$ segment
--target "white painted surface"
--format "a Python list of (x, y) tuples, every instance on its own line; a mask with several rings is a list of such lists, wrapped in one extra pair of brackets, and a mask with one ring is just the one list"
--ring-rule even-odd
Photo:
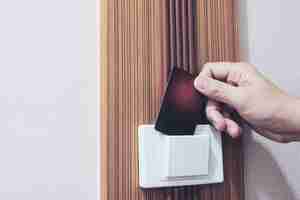
[(77, 200), (97, 200), (98, 156), (97, 152), (98, 135), (98, 96), (97, 41), (96, 0), (10, 0), (0, 2), (0, 124), (0, 199), (11, 200), (27, 199), (34, 200), (64, 200), (68, 199)]
[[(291, 94), (300, 96), (300, 64), (299, 60), (300, 54), (299, 48), (300, 44), (300, 27), (298, 23), (300, 16), (299, 10), (300, 6), (300, 1), (290, 1), (274, 0), (270, 1), (252, 0), (241, 0), (241, 6), (242, 44), (247, 50), (244, 55), (246, 60), (254, 64), (268, 77)], [(246, 161), (245, 165), (246, 181), (246, 200), (267, 200), (300, 199), (300, 173), (299, 169), (300, 157), (300, 143), (286, 144), (276, 144), (255, 134), (251, 136), (247, 136), (245, 141), (246, 145)]]

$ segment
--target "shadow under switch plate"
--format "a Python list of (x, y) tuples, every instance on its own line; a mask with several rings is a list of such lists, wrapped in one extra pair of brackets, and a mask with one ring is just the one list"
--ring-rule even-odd
[(142, 188), (168, 187), (205, 184), (218, 183), (223, 181), (223, 165), (222, 146), (221, 135), (208, 125), (197, 125), (195, 131), (194, 135), (168, 136), (154, 129), (154, 125), (141, 125), (138, 130), (139, 154), (139, 183)]

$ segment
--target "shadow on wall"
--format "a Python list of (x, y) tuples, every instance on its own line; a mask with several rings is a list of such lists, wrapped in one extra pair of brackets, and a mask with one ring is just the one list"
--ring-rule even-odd
[[(245, 174), (245, 200), (295, 200), (299, 199), (295, 194), (291, 188), (279, 165), (269, 150), (265, 147), (263, 142), (265, 139), (261, 136), (257, 136), (259, 140), (256, 139), (256, 135), (252, 134), (250, 130), (246, 130), (244, 138), (245, 160), (244, 168)], [(241, 56), (241, 60), (244, 61), (249, 62), (250, 57), (249, 53), (251, 44), (249, 40), (248, 13), (248, 8), (247, 8), (249, 0), (239, 1), (238, 11), (240, 18), (240, 36)], [(274, 146), (278, 146), (279, 149), (284, 144), (274, 144)]]
[(278, 200), (295, 200), (297, 199), (295, 195), (289, 186), (287, 181), (282, 172), (278, 164), (271, 154), (263, 145), (263, 144), (258, 142), (254, 139), (252, 134), (248, 131), (249, 133), (245, 134), (245, 155), (246, 153), (245, 162), (245, 177), (246, 189), (245, 194), (246, 200), (263, 200), (267, 199)]

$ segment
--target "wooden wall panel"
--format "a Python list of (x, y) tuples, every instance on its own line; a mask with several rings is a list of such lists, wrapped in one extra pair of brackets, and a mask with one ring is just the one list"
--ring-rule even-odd
[(238, 35), (234, 10), (236, 1), (232, 0), (132, 0), (101, 0), (101, 95), (101, 200), (115, 200), (119, 199), (128, 200), (147, 199), (152, 200), (173, 199), (202, 200), (227, 199), (238, 200), (243, 198), (244, 185), (243, 181), (242, 148), (241, 140), (233, 140), (227, 136), (223, 136), (224, 154), (224, 167), (225, 179), (224, 183), (211, 185), (144, 190), (138, 188), (137, 128), (139, 124), (153, 123), (156, 117), (166, 82), (167, 75), (171, 67), (177, 66), (193, 73), (198, 73), (205, 62), (210, 61), (238, 61)]

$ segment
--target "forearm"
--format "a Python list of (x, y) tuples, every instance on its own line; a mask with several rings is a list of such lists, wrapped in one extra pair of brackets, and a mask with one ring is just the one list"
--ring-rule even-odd
[(277, 130), (272, 131), (281, 134), (285, 134), (289, 135), (291, 134), (299, 137), (300, 139), (300, 99), (295, 97), (287, 96), (286, 95), (286, 99), (281, 103), (280, 108), (279, 108), (277, 113), (274, 114), (276, 119), (273, 121), (278, 123), (275, 126)]

